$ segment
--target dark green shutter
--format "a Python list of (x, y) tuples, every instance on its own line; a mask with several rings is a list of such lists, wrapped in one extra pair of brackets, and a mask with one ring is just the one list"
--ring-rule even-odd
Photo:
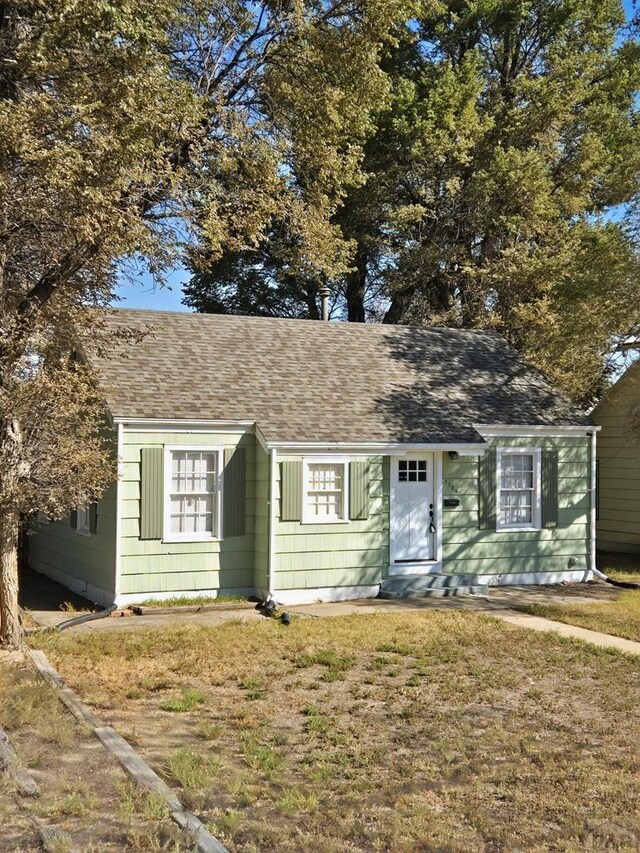
[(140, 539), (161, 539), (163, 531), (163, 496), (164, 492), (163, 469), (164, 447), (147, 447), (141, 449), (141, 496), (140, 519)]
[(359, 460), (357, 461), (352, 461), (349, 466), (349, 518), (353, 520), (363, 520), (368, 518), (369, 512), (369, 460)]
[(72, 509), (70, 512), (70, 525), (75, 531), (77, 528), (77, 509)]
[(497, 465), (496, 450), (488, 447), (483, 456), (479, 457), (478, 486), (478, 513), (479, 529), (496, 529), (497, 517), (496, 499), (497, 481)]
[(89, 529), (91, 534), (97, 534), (97, 502), (94, 502), (89, 505)]
[(302, 461), (281, 462), (281, 508), (280, 515), (282, 521), (301, 521), (302, 505)]
[(557, 450), (544, 448), (542, 452), (542, 469), (541, 476), (542, 482), (541, 486), (542, 494), (542, 527), (547, 528), (558, 527), (558, 454)]
[(246, 448), (235, 447), (237, 448), (225, 448), (224, 455), (223, 492), (223, 537), (236, 536), (244, 536), (246, 527)]

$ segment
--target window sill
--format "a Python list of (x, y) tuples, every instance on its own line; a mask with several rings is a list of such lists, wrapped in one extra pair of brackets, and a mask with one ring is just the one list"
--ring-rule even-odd
[(86, 537), (90, 537), (92, 535), (90, 531), (88, 530), (83, 530), (77, 529), (75, 530), (76, 534)]
[(195, 543), (218, 542), (222, 541), (222, 537), (212, 536), (184, 536), (182, 537), (179, 536), (175, 537), (163, 537), (162, 542), (168, 544), (173, 544), (180, 543), (184, 544)]
[(350, 519), (302, 519), (300, 524), (307, 525), (331, 525), (348, 524), (350, 521)]
[(500, 533), (501, 532), (538, 532), (542, 530), (542, 526), (533, 526), (530, 525), (526, 526), (505, 526), (496, 528), (496, 532)]

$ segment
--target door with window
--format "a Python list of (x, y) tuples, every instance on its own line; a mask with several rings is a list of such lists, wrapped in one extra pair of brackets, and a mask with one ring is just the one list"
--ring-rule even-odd
[(391, 459), (391, 571), (396, 567), (401, 570), (403, 565), (417, 563), (427, 564), (435, 560), (435, 516), (434, 461), (433, 454), (424, 453)]

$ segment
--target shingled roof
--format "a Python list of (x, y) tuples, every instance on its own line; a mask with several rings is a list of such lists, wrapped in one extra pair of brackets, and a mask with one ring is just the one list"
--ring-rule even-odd
[(104, 379), (111, 414), (116, 418), (203, 419), (256, 422), (268, 441), (354, 442), (467, 443), (482, 440), (472, 424), (555, 425), (588, 425), (590, 420), (529, 365), (496, 333), (455, 329), (375, 325), (119, 309), (105, 311), (105, 330), (131, 329), (149, 331), (141, 343), (110, 343), (107, 355), (86, 354)]

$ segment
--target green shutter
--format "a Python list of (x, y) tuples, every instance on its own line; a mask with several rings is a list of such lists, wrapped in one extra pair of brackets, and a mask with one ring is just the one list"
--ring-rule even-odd
[(224, 454), (223, 493), (223, 537), (236, 536), (244, 536), (246, 527), (246, 452), (244, 448), (237, 447), (235, 448), (225, 448)]
[(164, 447), (146, 447), (141, 449), (141, 496), (140, 519), (140, 538), (148, 540), (162, 539), (163, 530), (163, 496), (164, 492), (163, 469)]
[(302, 461), (281, 462), (281, 510), (280, 515), (282, 521), (301, 521), (302, 505)]
[(97, 502), (94, 502), (89, 505), (89, 529), (91, 534), (97, 534)]
[(541, 490), (542, 492), (542, 527), (549, 528), (557, 527), (558, 523), (558, 454), (557, 450), (544, 448), (542, 452)]
[(77, 529), (77, 509), (72, 509), (70, 512), (70, 517), (69, 519), (71, 528), (75, 530)]
[(497, 521), (496, 496), (497, 483), (496, 479), (497, 473), (497, 465), (496, 450), (488, 447), (483, 456), (479, 457), (478, 488), (478, 513), (479, 529), (490, 529), (495, 530)]
[(368, 518), (369, 514), (369, 460), (359, 460), (357, 461), (352, 461), (349, 466), (349, 518), (353, 520), (363, 520)]

